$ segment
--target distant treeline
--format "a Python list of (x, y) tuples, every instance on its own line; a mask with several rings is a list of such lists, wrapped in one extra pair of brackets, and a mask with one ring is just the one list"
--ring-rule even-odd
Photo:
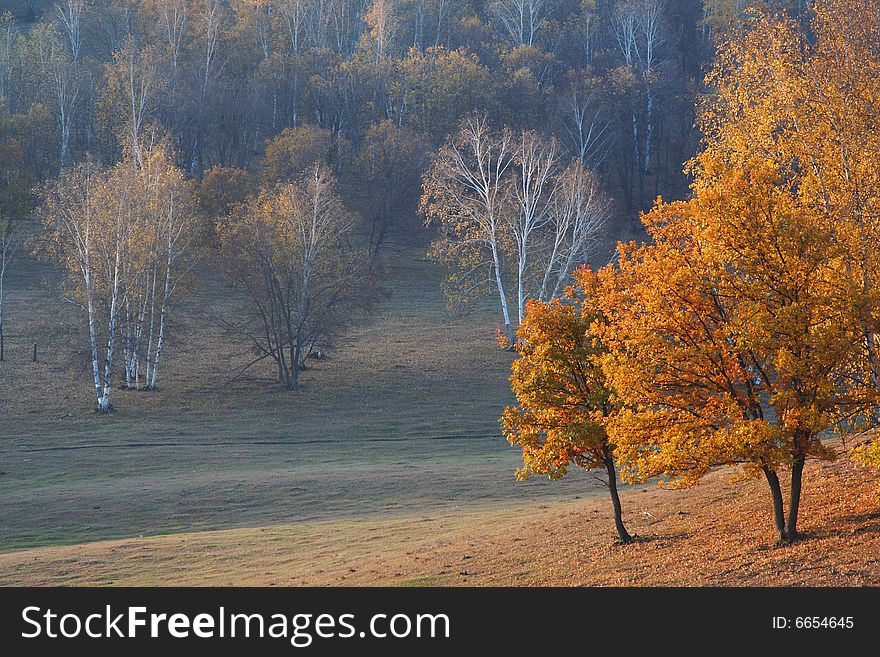
[[(200, 178), (214, 165), (257, 171), (261, 167), (268, 143), (288, 128), (310, 125), (329, 131), (337, 145), (336, 171), (351, 202), (376, 205), (363, 188), (371, 167), (357, 166), (373, 127), (384, 121), (408, 130), (407, 137), (431, 147), (439, 146), (467, 111), (484, 110), (495, 125), (554, 133), (584, 165), (598, 173), (606, 192), (616, 201), (617, 214), (636, 225), (637, 211), (647, 208), (656, 196), (680, 197), (688, 192), (681, 165), (696, 152), (694, 105), (706, 63), (719, 39), (742, 24), (746, 2), (639, 0), (314, 0), (62, 0), (58, 2), (11, 2), (0, 24), (0, 145), (6, 161), (11, 148), (19, 148), (30, 184), (44, 180), (88, 155), (107, 165), (118, 160), (126, 146), (125, 125), (133, 121), (139, 129), (159, 126), (171, 132), (178, 165), (191, 177)], [(397, 211), (413, 216), (418, 185), (399, 198)], [(411, 163), (420, 174), (424, 160)]]

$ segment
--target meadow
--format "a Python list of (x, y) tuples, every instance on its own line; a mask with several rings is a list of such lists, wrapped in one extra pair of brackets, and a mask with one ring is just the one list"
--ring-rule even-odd
[[(237, 310), (221, 278), (204, 267), (199, 286), (177, 315), (162, 389), (151, 393), (118, 391), (113, 414), (94, 413), (82, 345), (82, 314), (59, 293), (52, 269), (27, 259), (13, 280), (8, 360), (0, 368), (0, 585), (837, 585), (865, 585), (880, 582), (880, 515), (876, 511), (876, 482), (843, 456), (835, 463), (810, 464), (803, 527), (807, 540), (774, 549), (766, 491), (761, 481), (732, 484), (718, 471), (694, 489), (667, 492), (654, 486), (624, 487), (625, 520), (638, 540), (629, 546), (616, 546), (604, 485), (575, 468), (563, 481), (515, 481), (519, 453), (502, 439), (496, 418), (511, 399), (507, 379), (512, 355), (494, 345), (495, 309), (488, 305), (468, 314), (449, 313), (439, 289), (441, 271), (423, 259), (419, 247), (405, 247), (390, 258), (389, 297), (323, 360), (314, 361), (300, 393), (279, 390), (270, 367), (252, 369), (237, 377), (235, 368), (253, 359), (245, 346), (224, 330), (218, 314)], [(38, 343), (38, 363), (31, 363), (33, 341)]]
[[(598, 482), (580, 473), (555, 484), (540, 478), (518, 483), (513, 475), (520, 456), (501, 436), (496, 418), (512, 399), (507, 380), (512, 355), (494, 345), (495, 313), (489, 306), (459, 315), (447, 310), (439, 285), (442, 271), (423, 259), (420, 247), (404, 247), (389, 258), (389, 297), (323, 360), (312, 360), (301, 393), (280, 390), (271, 367), (259, 365), (240, 374), (240, 367), (253, 359), (246, 345), (224, 330), (223, 314), (236, 312), (236, 303), (219, 274), (203, 266), (197, 289), (172, 317), (172, 331), (161, 389), (155, 392), (114, 391), (114, 412), (108, 416), (96, 415), (88, 376), (84, 317), (80, 307), (65, 301), (52, 268), (25, 258), (9, 281), (7, 360), (0, 367), (0, 551), (125, 537), (294, 523), (481, 511), (594, 494)], [(32, 363), (32, 343), (37, 343), (38, 362)]]

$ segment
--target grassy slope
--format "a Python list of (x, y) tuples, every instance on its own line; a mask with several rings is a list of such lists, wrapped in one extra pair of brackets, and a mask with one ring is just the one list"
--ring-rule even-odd
[[(206, 271), (202, 287), (176, 316), (158, 393), (114, 392), (116, 411), (108, 418), (91, 413), (93, 393), (89, 386), (81, 310), (61, 300), (50, 269), (27, 260), (11, 282), (6, 362), (0, 369), (0, 550), (162, 533), (370, 516), (488, 509), (594, 491), (594, 481), (581, 475), (554, 486), (545, 481), (516, 482), (511, 474), (519, 456), (500, 437), (496, 418), (510, 398), (506, 380), (511, 355), (494, 347), (492, 333), (497, 320), (491, 307), (463, 317), (450, 317), (439, 291), (440, 272), (412, 250), (394, 255), (390, 274), (392, 298), (345, 339), (338, 350), (305, 374), (305, 391), (297, 396), (277, 389), (268, 364), (229, 384), (233, 368), (251, 359), (243, 346), (225, 334), (217, 317), (236, 311), (220, 278)], [(40, 363), (30, 363), (30, 344), (39, 344)]]
[(874, 484), (843, 458), (834, 464), (812, 464), (808, 467), (801, 529), (808, 537), (790, 547), (773, 547), (768, 494), (761, 480), (731, 485), (715, 474), (697, 488), (689, 491), (629, 490), (623, 495), (628, 524), (644, 540), (624, 548), (612, 544), (613, 528), (608, 505), (602, 497), (500, 510), (423, 514), (397, 518), (303, 523), (37, 549), (0, 554), (0, 584), (333, 585), (804, 585), (841, 586), (880, 585), (880, 517)]
[[(88, 379), (80, 364), (81, 317), (74, 307), (59, 301), (47, 269), (29, 262), (12, 284), (8, 362), (0, 366), (0, 547), (0, 584), (516, 584), (703, 584), (880, 584), (880, 524), (873, 481), (847, 463), (810, 465), (801, 526), (811, 537), (792, 547), (772, 549), (768, 499), (761, 481), (729, 485), (716, 476), (692, 491), (629, 490), (623, 495), (629, 528), (648, 540), (622, 548), (612, 546), (612, 524), (604, 493), (582, 474), (552, 485), (542, 481), (516, 483), (511, 473), (519, 457), (498, 435), (496, 417), (509, 398), (505, 379), (511, 357), (490, 344), (495, 318), (490, 307), (470, 316), (449, 318), (438, 293), (438, 271), (411, 253), (396, 259), (391, 274), (394, 297), (346, 339), (334, 355), (309, 372), (301, 396), (277, 391), (267, 367), (226, 386), (231, 367), (249, 358), (210, 318), (233, 311), (220, 281), (210, 278), (178, 317), (162, 390), (154, 394), (119, 394), (111, 418), (91, 414)], [(40, 342), (41, 363), (29, 363), (30, 343)]]

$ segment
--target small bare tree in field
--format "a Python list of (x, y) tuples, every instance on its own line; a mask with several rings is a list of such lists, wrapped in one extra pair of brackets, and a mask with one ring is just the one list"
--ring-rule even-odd
[(294, 182), (263, 190), (249, 202), (242, 205), (218, 225), (221, 257), (229, 278), (246, 294), (254, 313), (230, 327), (250, 341), (257, 357), (243, 369), (268, 358), (276, 363), (279, 382), (287, 389), (300, 390), (300, 374), (311, 351), (329, 342), (351, 324), (357, 312), (368, 309), (379, 294), (369, 253), (353, 248), (349, 241), (354, 222), (336, 191), (336, 181), (325, 166), (316, 163)]
[[(607, 217), (609, 206), (593, 175), (576, 160), (565, 166), (557, 142), (528, 131), (516, 136), (510, 131), (493, 132), (484, 117), (469, 116), (462, 122), (459, 132), (440, 149), (424, 179), (421, 208), (428, 224), (435, 224), (440, 231), (428, 255), (450, 268), (444, 288), (451, 303), (468, 303), (493, 290), (497, 294), (508, 343), (515, 343), (515, 322), (522, 323), (528, 299), (546, 300), (558, 295), (570, 280), (571, 270), (587, 260)], [(515, 304), (516, 314), (510, 309)]]

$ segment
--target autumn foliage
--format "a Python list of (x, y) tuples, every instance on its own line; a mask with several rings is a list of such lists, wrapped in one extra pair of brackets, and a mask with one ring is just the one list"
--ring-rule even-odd
[(622, 521), (615, 463), (615, 447), (605, 430), (616, 409), (599, 362), (606, 351), (597, 334), (605, 320), (596, 303), (597, 275), (585, 268), (575, 273), (579, 290), (569, 286), (564, 298), (547, 302), (531, 300), (525, 318), (518, 328), (516, 348), (520, 358), (513, 364), (511, 382), (518, 404), (505, 409), (501, 422), (504, 432), (511, 444), (521, 447), (524, 465), (517, 473), (522, 480), (533, 474), (547, 475), (551, 479), (560, 479), (572, 464), (587, 470), (604, 469), (615, 512), (615, 520), (620, 542), (626, 543), (632, 540)]
[[(577, 312), (570, 301), (531, 306), (512, 380), (522, 409), (504, 415), (524, 450), (525, 470), (559, 476), (568, 460), (595, 458), (591, 449), (611, 445), (627, 482), (661, 477), (671, 485), (691, 486), (717, 466), (735, 466), (738, 477), (764, 476), (770, 489), (776, 531), (781, 542), (796, 540), (805, 461), (836, 457), (824, 440), (832, 432), (852, 433), (874, 425), (880, 390), (880, 365), (877, 354), (880, 325), (880, 200), (880, 146), (876, 125), (880, 96), (880, 57), (876, 45), (877, 12), (863, 11), (868, 3), (829, 0), (817, 3), (813, 40), (793, 20), (755, 13), (744, 35), (723, 46), (707, 81), (712, 87), (699, 116), (706, 145), (688, 168), (694, 179), (691, 200), (658, 204), (642, 219), (651, 242), (619, 245), (617, 263), (602, 270), (590, 290), (595, 321), (573, 328)], [(564, 343), (566, 354), (602, 383), (603, 399), (617, 410), (600, 414), (594, 397), (586, 396), (572, 405), (572, 364), (553, 360)], [(855, 456), (869, 465), (878, 463), (876, 442), (858, 449)]]

